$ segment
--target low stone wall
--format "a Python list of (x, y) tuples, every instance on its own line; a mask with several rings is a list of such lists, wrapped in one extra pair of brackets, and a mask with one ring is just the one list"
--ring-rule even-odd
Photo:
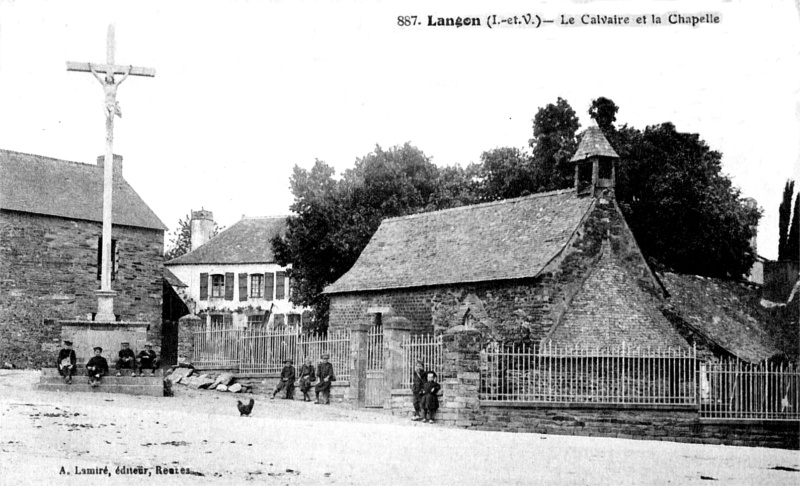
[[(533, 432), (547, 434), (595, 436), (710, 444), (718, 444), (798, 449), (798, 422), (708, 421), (699, 418), (697, 408), (668, 406), (664, 408), (621, 406), (604, 404), (600, 407), (572, 406), (568, 405), (488, 403), (481, 400), (479, 408), (468, 421), (462, 421), (461, 426), (481, 430), (515, 432)], [(445, 409), (441, 420), (446, 421), (450, 413)]]

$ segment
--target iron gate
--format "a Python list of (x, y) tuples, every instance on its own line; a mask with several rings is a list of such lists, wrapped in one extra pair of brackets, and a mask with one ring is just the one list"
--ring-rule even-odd
[(367, 355), (366, 372), (365, 395), (365, 406), (370, 407), (383, 408), (384, 402), (386, 388), (385, 381), (384, 358), (384, 339), (382, 327), (377, 325), (370, 328), (367, 337)]

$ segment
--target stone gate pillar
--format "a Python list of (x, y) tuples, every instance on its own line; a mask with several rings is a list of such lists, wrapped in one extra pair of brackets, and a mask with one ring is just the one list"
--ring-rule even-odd
[(178, 319), (178, 349), (177, 353), (178, 357), (178, 363), (180, 363), (182, 358), (191, 361), (193, 357), (193, 332), (201, 330), (201, 318), (193, 314), (189, 314)]
[(350, 358), (349, 402), (356, 407), (363, 407), (365, 403), (366, 393), (367, 342), (367, 338), (368, 331), (371, 326), (368, 324), (359, 324), (351, 328)]
[(402, 342), (407, 339), (410, 335), (413, 325), (407, 318), (396, 316), (392, 316), (383, 321), (384, 343), (384, 365), (385, 381), (384, 404), (385, 408), (390, 408), (391, 404), (391, 393), (393, 389), (402, 388), (408, 377), (403, 374), (404, 360)]
[(444, 356), (443, 368), (439, 377), (443, 392), (442, 403), (440, 404), (439, 419), (444, 423), (464, 427), (474, 426), (474, 418), (480, 407), (479, 397), (480, 375), (480, 354), (482, 339), (481, 333), (474, 329), (468, 329), (463, 326), (457, 326), (449, 329), (443, 336)]

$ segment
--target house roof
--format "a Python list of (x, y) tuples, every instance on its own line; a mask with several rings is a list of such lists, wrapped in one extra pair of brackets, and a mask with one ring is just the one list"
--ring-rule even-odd
[[(4, 150), (0, 150), (0, 209), (89, 221), (102, 222), (103, 182), (103, 169), (99, 166)], [(127, 182), (121, 178), (115, 182), (113, 194), (113, 224), (160, 230), (168, 229)]]
[(598, 126), (594, 125), (587, 128), (583, 133), (579, 146), (570, 162), (576, 162), (592, 156), (603, 156), (619, 158), (618, 154), (614, 150)]
[(623, 342), (632, 347), (670, 348), (675, 350), (688, 348), (687, 342), (663, 315), (653, 297), (647, 294), (637, 285), (635, 280), (612, 255), (609, 248), (605, 248), (602, 256), (571, 301), (568, 309), (558, 324), (552, 329), (547, 337), (556, 345), (596, 346), (602, 348), (615, 348)]
[(220, 233), (204, 244), (192, 251), (165, 263), (165, 265), (205, 264), (273, 263), (275, 259), (271, 243), (272, 238), (283, 233), (286, 227), (285, 216), (278, 217), (245, 217)]
[(765, 323), (771, 318), (768, 311), (759, 306), (760, 295), (758, 291), (740, 282), (689, 275), (670, 273), (663, 273), (659, 275), (670, 295), (669, 300), (682, 319), (687, 322), (717, 344), (739, 358), (751, 362), (757, 362), (782, 353), (781, 351)]
[(167, 268), (164, 268), (164, 278), (171, 286), (176, 287), (187, 287), (189, 286), (179, 279), (172, 271)]
[(384, 220), (351, 269), (334, 283), (325, 289), (325, 293), (336, 293), (524, 278), (537, 276), (550, 261), (561, 252), (593, 203), (593, 198), (578, 198), (573, 190), (563, 190), (495, 202), (462, 207)]

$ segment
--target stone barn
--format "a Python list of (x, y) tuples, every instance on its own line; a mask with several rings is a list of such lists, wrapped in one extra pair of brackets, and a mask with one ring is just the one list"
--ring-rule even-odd
[[(99, 157), (97, 165), (72, 162), (0, 149), (0, 358), (19, 367), (52, 366), (55, 352), (59, 349), (61, 333), (57, 320), (90, 320), (98, 305), (95, 290), (100, 287), (100, 242), (102, 231), (103, 156)], [(122, 176), (122, 157), (114, 155), (114, 176), (112, 245), (113, 265), (112, 286), (118, 293), (116, 299), (117, 320), (151, 322), (148, 338), (160, 348), (161, 334), (164, 224)]]

